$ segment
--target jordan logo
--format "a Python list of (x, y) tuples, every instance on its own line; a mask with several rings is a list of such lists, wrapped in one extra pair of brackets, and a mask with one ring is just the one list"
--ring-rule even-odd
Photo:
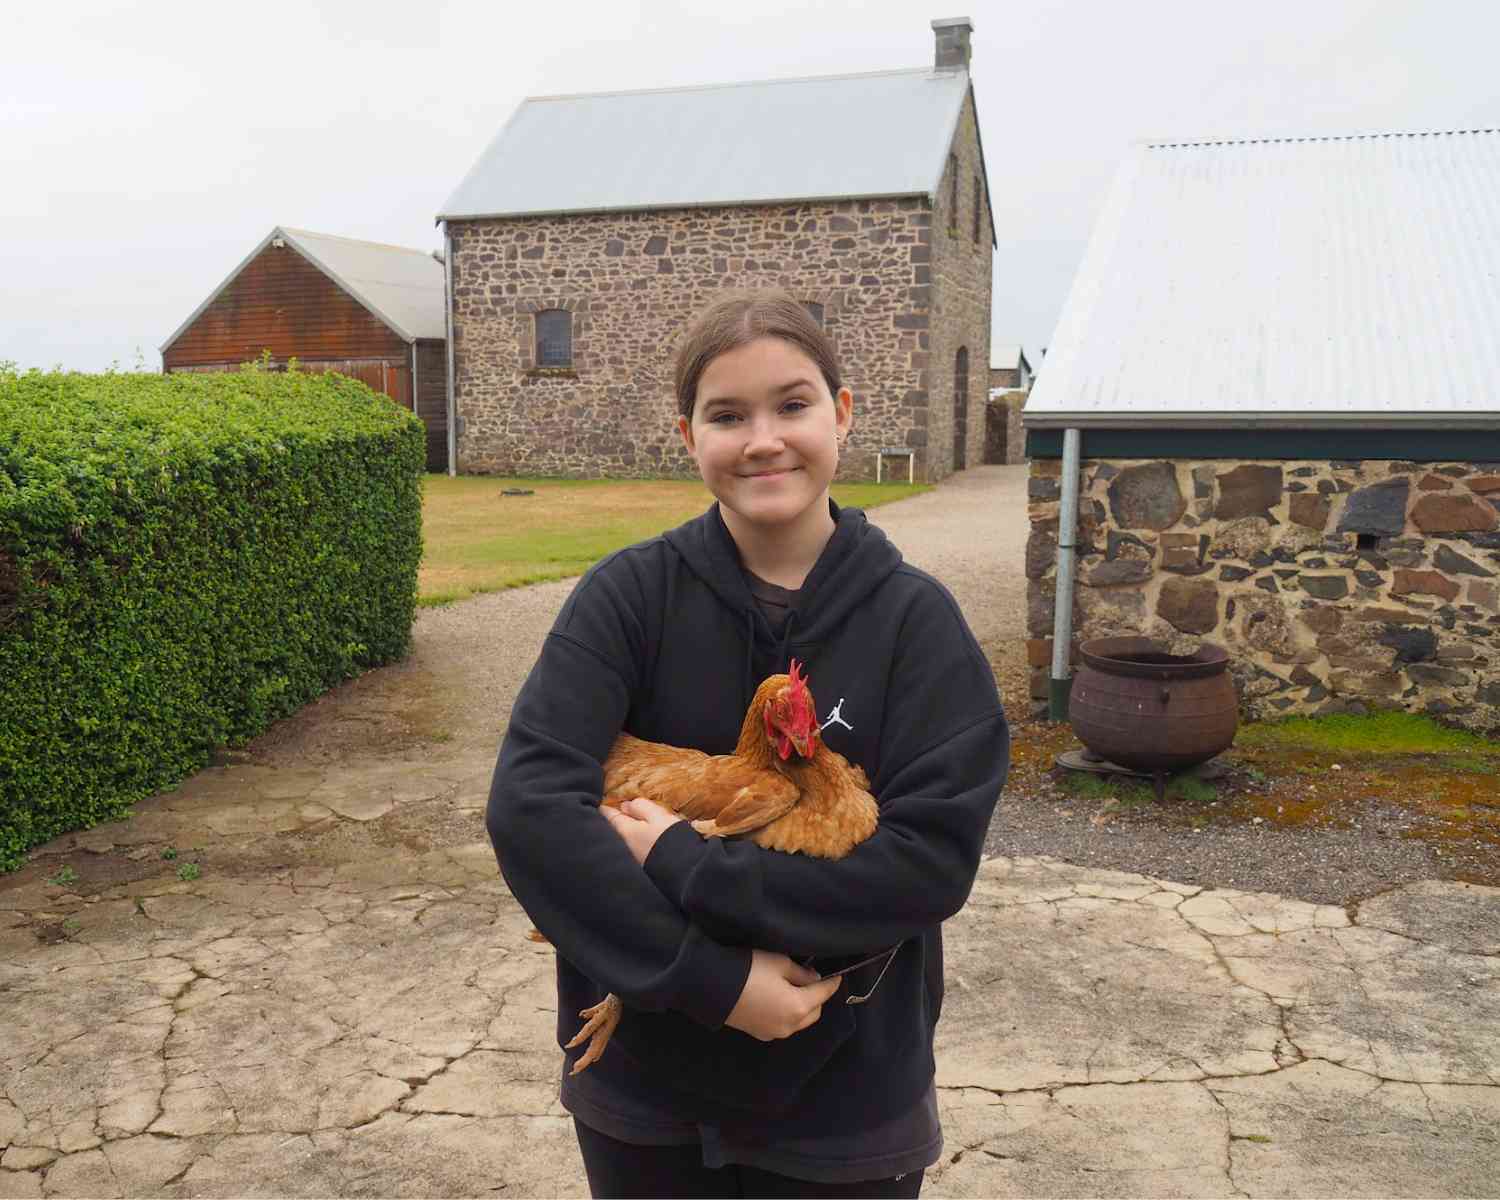
[(853, 733), (853, 727), (841, 717), (841, 711), (845, 698), (841, 697), (837, 704), (832, 709), (828, 717), (820, 727), (820, 731), (825, 730), (830, 726), (836, 723)]

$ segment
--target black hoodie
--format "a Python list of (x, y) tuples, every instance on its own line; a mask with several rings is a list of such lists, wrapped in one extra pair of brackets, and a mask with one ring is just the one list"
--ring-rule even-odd
[[(947, 589), (910, 565), (860, 510), (831, 508), (837, 525), (777, 640), (748, 590), (734, 543), (715, 506), (694, 521), (602, 560), (581, 579), (558, 618), (515, 704), (494, 777), (486, 821), (502, 872), (516, 899), (557, 950), (560, 1045), (578, 1031), (578, 1012), (613, 991), (625, 1002), (625, 1015), (604, 1057), (591, 1068), (613, 1089), (650, 1096), (698, 1122), (807, 1134), (866, 1128), (916, 1105), (933, 1078), (932, 1035), (943, 997), (940, 922), (957, 912), (968, 896), (1008, 764), (1009, 736), (990, 667)], [(647, 740), (731, 753), (755, 687), (799, 658), (824, 720), (826, 743), (866, 769), (881, 810), (877, 832), (841, 861), (764, 850), (744, 840), (703, 839), (684, 821), (661, 835), (642, 869), (598, 813), (604, 759), (621, 729)], [(812, 1027), (768, 1044), (723, 1026), (748, 977), (751, 946), (781, 952), (827, 970), (898, 944), (902, 945), (867, 1004), (843, 1003), (873, 985), (880, 965), (851, 973)]]

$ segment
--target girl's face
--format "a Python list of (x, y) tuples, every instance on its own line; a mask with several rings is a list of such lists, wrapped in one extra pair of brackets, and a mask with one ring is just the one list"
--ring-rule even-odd
[(838, 445), (851, 427), (852, 393), (844, 387), (833, 397), (818, 367), (800, 348), (782, 339), (766, 335), (712, 359), (699, 379), (693, 417), (679, 417), (679, 430), (710, 492), (734, 515), (764, 530), (795, 525), (800, 518), (827, 514), (827, 492), (838, 463)]

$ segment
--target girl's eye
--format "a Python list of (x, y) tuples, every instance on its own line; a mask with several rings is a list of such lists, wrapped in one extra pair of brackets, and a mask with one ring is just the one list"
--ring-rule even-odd
[(808, 402), (801, 399), (790, 399), (783, 407), (784, 411), (798, 412), (809, 407)]
[(709, 418), (709, 423), (716, 424), (728, 424), (738, 420), (738, 415), (732, 412), (726, 411), (720, 411)]

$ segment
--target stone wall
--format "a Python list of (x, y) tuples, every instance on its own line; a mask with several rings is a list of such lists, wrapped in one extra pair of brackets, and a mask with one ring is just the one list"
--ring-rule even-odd
[[(845, 475), (873, 474), (873, 447), (910, 444), (925, 397), (919, 389), (929, 316), (924, 302), (930, 215), (925, 199), (910, 198), (776, 207), (717, 208), (460, 222), (453, 227), (455, 402), (463, 424), (458, 439), (458, 471), (548, 476), (641, 477), (694, 474), (675, 427), (672, 363), (678, 335), (715, 294), (731, 288), (776, 285), (824, 308), (825, 326), (834, 339), (855, 401), (855, 432), (845, 456)], [(540, 368), (534, 364), (534, 312), (555, 306), (574, 312), (572, 368)]]
[(1022, 391), (1008, 391), (988, 399), (986, 407), (986, 436), (983, 462), (987, 464), (1018, 464), (1026, 461), (1025, 434), (1022, 418), (1027, 393)]
[[(1130, 633), (1162, 640), (1183, 654), (1205, 640), (1227, 647), (1245, 715), (1255, 718), (1391, 707), (1426, 713), (1478, 731), (1500, 728), (1500, 465), (1385, 461), (1086, 461), (1082, 466), (1074, 642)], [(1029, 482), (1028, 629), (1033, 699), (1045, 700), (1050, 659), (1061, 462), (1034, 459)]]
[[(955, 469), (955, 384), (957, 351), (967, 349), (967, 385), (965, 467), (984, 462), (985, 410), (989, 387), (993, 233), (983, 189), (983, 175), (972, 95), (964, 101), (951, 152), (957, 163), (957, 212), (951, 212), (953, 163), (946, 166), (933, 217), (932, 252), (933, 269), (931, 351), (927, 390), (929, 399), (926, 436), (930, 454), (928, 479), (940, 479)], [(978, 238), (974, 237), (974, 180), (981, 180)]]

